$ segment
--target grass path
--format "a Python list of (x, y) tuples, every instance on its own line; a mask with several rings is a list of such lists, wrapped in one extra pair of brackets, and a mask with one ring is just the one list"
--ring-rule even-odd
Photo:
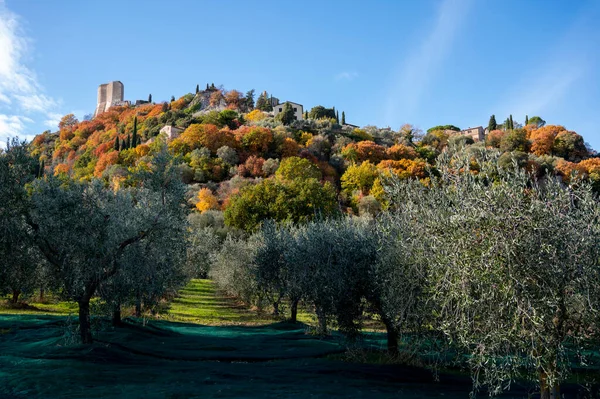
[(260, 315), (252, 311), (232, 298), (219, 291), (213, 281), (207, 280), (193, 279), (186, 287), (179, 291), (178, 296), (170, 302), (170, 306), (167, 314), (163, 316), (168, 320), (202, 324), (207, 325), (237, 325), (260, 324), (272, 323), (275, 319), (266, 314)]
[[(210, 280), (194, 279), (184, 288), (180, 290), (178, 296), (170, 302), (170, 307), (165, 317), (168, 320), (202, 324), (207, 325), (262, 325), (280, 321), (282, 318), (276, 318), (267, 313), (260, 313), (251, 310), (233, 298), (229, 297), (219, 290), (214, 282)], [(299, 310), (298, 320), (307, 323), (312, 322), (312, 315)]]

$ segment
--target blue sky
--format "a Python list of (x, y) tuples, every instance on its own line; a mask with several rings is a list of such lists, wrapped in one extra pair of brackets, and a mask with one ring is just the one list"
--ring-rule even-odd
[(521, 123), (526, 116), (541, 115), (548, 123), (560, 124), (583, 135), (596, 149), (600, 149), (600, 25), (600, 0), (478, 0), (302, 1), (160, 1), (0, 0), (0, 141), (11, 135), (30, 138), (46, 129), (55, 130), (59, 117), (72, 111), (80, 118), (94, 109), (98, 84), (114, 80), (124, 82), (126, 100), (145, 99), (151, 93), (155, 101), (178, 97), (208, 83), (222, 84), (228, 89), (267, 91), (280, 99), (298, 102), (309, 108), (319, 104), (345, 111), (349, 124), (399, 127), (406, 122), (424, 129), (440, 124), (453, 124), (463, 128), (486, 124), (493, 113), (500, 122), (510, 114)]

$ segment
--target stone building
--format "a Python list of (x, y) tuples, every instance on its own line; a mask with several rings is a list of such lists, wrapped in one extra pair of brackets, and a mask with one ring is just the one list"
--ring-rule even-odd
[(160, 129), (160, 134), (165, 133), (168, 139), (171, 140), (177, 138), (181, 133), (185, 129), (181, 129), (170, 125), (167, 125)]
[(469, 136), (476, 142), (484, 141), (485, 139), (485, 134), (484, 130), (482, 126), (477, 126), (479, 127), (470, 128), (463, 130), (460, 131), (459, 134)]
[(292, 106), (296, 120), (303, 120), (304, 111), (302, 105), (294, 102), (287, 101), (283, 104), (279, 104), (273, 107), (273, 116), (276, 117), (279, 113), (283, 111), (283, 107), (285, 103), (289, 103)]
[(122, 105), (124, 102), (124, 86), (122, 82), (118, 81), (114, 81), (106, 84), (101, 84), (98, 88), (97, 106), (94, 113), (94, 117), (102, 113), (107, 111), (110, 107), (118, 105)]

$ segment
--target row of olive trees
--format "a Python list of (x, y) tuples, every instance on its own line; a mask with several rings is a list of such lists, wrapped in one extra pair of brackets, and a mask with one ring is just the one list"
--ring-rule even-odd
[(165, 152), (154, 155), (151, 167), (135, 179), (139, 183), (134, 187), (112, 191), (100, 181), (81, 182), (51, 177), (35, 178), (41, 174), (36, 170), (37, 162), (28, 155), (26, 145), (13, 140), (0, 155), (0, 291), (24, 292), (38, 283), (42, 274), (63, 297), (78, 302), (80, 335), (83, 343), (91, 343), (93, 339), (90, 324), (90, 300), (99, 295), (114, 308), (115, 322), (120, 322), (120, 305), (135, 304), (138, 313), (142, 303), (152, 305), (185, 282), (186, 214), (183, 184), (170, 156)]
[(266, 222), (260, 231), (246, 240), (229, 238), (213, 259), (211, 274), (216, 281), (232, 293), (248, 301), (268, 301), (277, 313), (283, 303), (289, 304), (293, 320), (300, 300), (315, 310), (321, 332), (325, 332), (328, 320), (335, 321), (341, 330), (351, 335), (359, 334), (365, 311), (377, 314), (387, 329), (389, 350), (397, 352), (399, 335), (408, 331), (414, 339), (435, 343), (440, 351), (465, 355), (473, 374), (474, 388), (485, 386), (493, 395), (506, 389), (515, 378), (526, 376), (539, 384), (543, 398), (557, 397), (559, 383), (565, 379), (574, 361), (585, 362), (584, 349), (597, 336), (600, 323), (600, 207), (590, 188), (584, 185), (565, 186), (556, 180), (534, 181), (526, 172), (514, 167), (498, 167), (498, 155), (482, 149), (479, 153), (444, 155), (438, 161), (439, 175), (426, 186), (419, 182), (388, 181), (389, 212), (376, 221), (347, 218), (314, 222), (299, 226), (279, 226)]
[(354, 338), (360, 332), (365, 312), (377, 314), (384, 323), (388, 333), (388, 349), (393, 352), (397, 352), (399, 333), (403, 330), (416, 329), (420, 324), (417, 319), (424, 313), (417, 310), (423, 303), (422, 299), (425, 276), (411, 254), (423, 245), (404, 234), (411, 229), (403, 228), (404, 219), (387, 217), (383, 222), (375, 223), (372, 219), (346, 218), (315, 221), (302, 225), (277, 225), (271, 222), (264, 223), (261, 230), (247, 239), (239, 238), (227, 238), (220, 249), (212, 258), (210, 275), (217, 283), (231, 294), (239, 297), (248, 303), (261, 305), (266, 302), (273, 308), (274, 315), (279, 315), (284, 305), (289, 306), (291, 322), (296, 322), (300, 302), (313, 309), (317, 317), (319, 333), (326, 333), (329, 322), (334, 321), (343, 332)]

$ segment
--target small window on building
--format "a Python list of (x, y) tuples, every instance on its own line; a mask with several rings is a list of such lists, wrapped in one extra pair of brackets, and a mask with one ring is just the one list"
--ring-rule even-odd
[(280, 112), (282, 112), (282, 108), (280, 106), (279, 111)]
[(295, 106), (293, 110), (295, 111), (293, 112), (297, 112), (297, 108)]

